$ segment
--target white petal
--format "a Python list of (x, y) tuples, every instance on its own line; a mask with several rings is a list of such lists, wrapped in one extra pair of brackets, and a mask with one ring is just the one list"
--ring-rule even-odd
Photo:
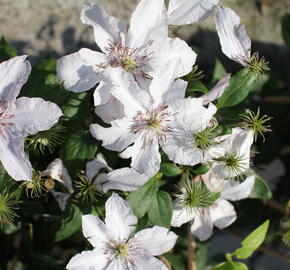
[(105, 225), (103, 221), (100, 220), (97, 216), (91, 215), (83, 215), (82, 218), (82, 226), (83, 234), (92, 245), (94, 247), (101, 247), (106, 244), (104, 243), (107, 239), (107, 230)]
[(96, 182), (102, 181), (102, 183), (105, 179), (105, 183), (101, 186), (103, 187), (103, 191), (106, 192), (109, 190), (117, 190), (128, 191), (132, 191), (137, 189), (146, 183), (149, 179), (145, 174), (141, 174), (132, 168), (122, 168), (113, 171), (109, 173), (102, 177), (102, 179), (96, 179)]
[(97, 124), (92, 124), (90, 127), (90, 131), (93, 136), (97, 139), (103, 141), (102, 146), (109, 150), (115, 151), (119, 151), (119, 152), (123, 150), (135, 141), (136, 136), (135, 133), (131, 132), (131, 131), (130, 125), (132, 124), (130, 120), (126, 118), (121, 119), (115, 120), (111, 122), (112, 126), (113, 127), (105, 128)]
[(14, 115), (14, 124), (11, 128), (20, 135), (24, 137), (28, 135), (32, 135), (40, 131), (47, 130), (51, 128), (58, 120), (62, 115), (60, 108), (56, 104), (49, 101), (45, 101), (40, 98), (32, 98), (22, 97), (18, 98), (11, 108), (12, 109), (8, 112)]
[(176, 80), (171, 84), (166, 93), (163, 94), (162, 100), (166, 100), (166, 102), (171, 103), (184, 98), (185, 96), (185, 92), (187, 88), (188, 82), (187, 82), (183, 80), (180, 79)]
[(144, 144), (142, 136), (139, 136), (130, 150), (132, 156), (131, 167), (133, 168), (140, 173), (145, 174), (149, 177), (149, 178), (154, 176), (159, 170), (161, 161), (161, 157), (159, 151), (159, 146), (157, 138), (153, 138), (152, 144), (151, 142), (148, 146), (148, 144)]
[(121, 241), (127, 240), (130, 235), (135, 229), (138, 219), (134, 215), (130, 207), (127, 202), (118, 195), (114, 193), (106, 202), (106, 216), (105, 221), (107, 229), (109, 233), (113, 240), (123, 242)]
[(105, 104), (107, 103), (112, 95), (111, 95), (110, 91), (113, 86), (111, 82), (112, 81), (105, 81), (107, 82), (101, 81), (95, 90), (94, 93), (94, 105), (96, 106), (100, 105)]
[(67, 203), (67, 202), (71, 195), (66, 193), (54, 191), (55, 190), (52, 190), (50, 191), (53, 196), (57, 202), (61, 211), (65, 211), (65, 210)]
[(0, 137), (0, 159), (4, 167), (7, 172), (13, 179), (18, 181), (21, 180), (32, 180), (32, 167), (29, 161), (27, 156), (24, 151), (24, 145), (23, 138), (16, 138), (7, 133), (5, 135)]
[(92, 181), (93, 179), (98, 173), (101, 169), (105, 169), (109, 171), (112, 170), (108, 165), (104, 157), (100, 152), (95, 159), (91, 161), (86, 164), (86, 175), (89, 180)]
[(168, 32), (167, 27), (167, 17), (165, 5), (163, 0), (141, 0), (132, 15), (130, 23), (129, 35), (130, 39), (129, 47), (133, 48), (137, 48), (145, 45), (149, 41), (159, 39), (164, 40), (167, 36)]
[(215, 203), (215, 205), (211, 207), (210, 208), (210, 214), (212, 221), (216, 227), (217, 226), (220, 229), (227, 227), (233, 223), (236, 219), (237, 218), (235, 210), (232, 204), (227, 201), (222, 199), (218, 199)]
[(238, 15), (231, 9), (227, 7), (220, 7), (216, 15), (216, 27), (223, 53), (231, 59), (239, 63), (245, 67), (250, 58), (251, 54), (251, 41), (249, 37), (246, 32), (245, 26), (240, 24), (240, 19)]
[(109, 41), (113, 42), (118, 41), (119, 37), (120, 37), (120, 33), (126, 33), (126, 29), (123, 23), (119, 20), (114, 17), (108, 15), (105, 10), (96, 4), (86, 4), (83, 8), (81, 15), (81, 19), (82, 23), (92, 26), (94, 30), (94, 34), (95, 40), (97, 44), (103, 52), (106, 52), (106, 47), (108, 47), (108, 43)]
[(106, 61), (106, 57), (103, 53), (95, 52), (91, 50), (87, 49), (81, 49), (80, 51), (60, 58), (57, 62), (57, 75), (61, 82), (63, 82), (65, 88), (77, 93), (89, 90), (97, 84), (101, 79), (102, 75), (102, 71), (97, 66)]
[[(190, 48), (186, 42), (178, 38), (168, 38), (160, 47), (157, 54), (154, 55), (152, 62), (153, 70), (156, 70), (161, 67), (165, 68), (164, 67), (168, 61), (177, 62), (178, 68), (175, 73), (175, 78), (181, 77), (191, 72), (194, 64), (195, 64), (197, 56), (195, 52)], [(155, 78), (155, 74), (151, 72)]]
[(31, 67), (30, 63), (26, 60), (27, 56), (27, 55), (14, 57), (0, 64), (0, 98), (2, 98), (10, 103), (13, 103), (18, 95), (22, 87), (26, 82), (31, 71)]
[(171, 250), (174, 246), (178, 237), (176, 234), (170, 231), (166, 228), (158, 226), (155, 226), (152, 228), (145, 229), (136, 233), (132, 243), (134, 243), (143, 249), (145, 249), (150, 255), (157, 256), (161, 255)]
[(223, 95), (224, 91), (228, 88), (229, 84), (229, 79), (230, 81), (231, 74), (226, 74), (209, 92), (209, 93), (204, 95), (201, 97), (203, 100), (203, 104), (205, 105), (216, 100)]
[(113, 96), (111, 96), (109, 100), (106, 104), (99, 105), (95, 107), (95, 112), (105, 123), (109, 123), (117, 119), (121, 119), (125, 117), (124, 108), (123, 104), (116, 98)]
[(171, 226), (175, 227), (179, 227), (184, 224), (192, 220), (194, 216), (193, 211), (190, 211), (186, 209), (186, 208), (179, 205), (178, 204), (180, 200), (178, 199), (177, 198), (174, 202), (173, 214), (171, 222)]
[(67, 270), (103, 270), (106, 266), (108, 262), (105, 255), (104, 254), (100, 254), (96, 251), (92, 250), (94, 251), (84, 251), (81, 253), (74, 256), (69, 262), (66, 267)]
[(221, 197), (227, 200), (235, 201), (247, 198), (251, 193), (253, 189), (255, 182), (255, 175), (252, 175), (248, 177), (241, 183), (235, 180), (225, 180), (223, 190), (221, 194)]
[(206, 19), (211, 13), (215, 7), (219, 2), (219, 0), (189, 0), (191, 1), (185, 0), (170, 0), (168, 10), (168, 16), (169, 24), (174, 25), (183, 25), (195, 23), (202, 20)]
[(62, 161), (60, 158), (57, 158), (49, 164), (45, 171), (42, 172), (42, 175), (46, 175), (49, 176), (55, 180), (59, 181), (60, 182), (65, 186), (66, 186), (70, 193), (71, 192), (72, 194), (73, 190), (72, 185), (72, 180), (70, 176)]
[(213, 223), (209, 214), (207, 213), (204, 213), (200, 214), (196, 214), (194, 221), (191, 227), (191, 230), (192, 234), (196, 236), (200, 241), (204, 241), (211, 237), (213, 233)]
[[(138, 254), (138, 258), (134, 258), (134, 263), (136, 267), (136, 269), (141, 270), (168, 270), (168, 267), (162, 262), (156, 258), (147, 254)], [(116, 269), (112, 269), (110, 270), (114, 270)], [(124, 269), (119, 269), (122, 270)]]

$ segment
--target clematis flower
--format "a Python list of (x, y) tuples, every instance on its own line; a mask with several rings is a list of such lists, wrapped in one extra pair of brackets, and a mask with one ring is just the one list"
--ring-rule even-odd
[(126, 270), (142, 269), (159, 270), (167, 270), (166, 265), (154, 257), (162, 254), (172, 249), (175, 244), (177, 239), (177, 235), (166, 228), (158, 226), (140, 231), (132, 236), (138, 220), (133, 214), (127, 202), (116, 194), (113, 194), (106, 203), (106, 217), (104, 222), (94, 215), (86, 215), (82, 217), (83, 234), (94, 248), (92, 251), (85, 251), (73, 257), (65, 268), (69, 270), (107, 270), (111, 269)]
[(251, 60), (251, 41), (246, 31), (245, 26), (240, 24), (240, 18), (231, 8), (221, 6), (216, 15), (216, 27), (223, 53), (228, 57), (246, 67)]
[(244, 180), (242, 183), (234, 180), (229, 180), (217, 179), (213, 176), (211, 171), (203, 180), (207, 180), (207, 187), (210, 187), (211, 192), (220, 193), (220, 197), (210, 206), (206, 207), (199, 207), (196, 197), (191, 194), (192, 189), (188, 188), (184, 189), (183, 193), (179, 195), (177, 199), (174, 202), (174, 207), (171, 225), (175, 227), (179, 227), (183, 224), (192, 221), (191, 230), (192, 234), (196, 236), (199, 240), (204, 241), (208, 239), (212, 235), (214, 225), (220, 229), (224, 229), (233, 223), (237, 217), (234, 207), (229, 201), (235, 201), (247, 198), (253, 190), (255, 179), (253, 175)]
[(40, 131), (46, 130), (52, 127), (58, 120), (62, 113), (59, 107), (54, 103), (38, 98), (31, 98), (23, 97), (16, 99), (19, 94), (21, 88), (27, 79), (31, 70), (30, 63), (26, 59), (27, 56), (19, 56), (11, 59), (0, 64), (0, 150), (0, 159), (4, 167), (10, 176), (16, 180), (32, 180), (32, 167), (24, 151), (24, 137), (35, 134)]
[(168, 10), (168, 24), (173, 25), (183, 25), (195, 23), (205, 19), (210, 15), (219, 2), (219, 0), (189, 0), (191, 1), (185, 0), (170, 0)]
[[(102, 145), (109, 150), (121, 152), (121, 158), (132, 158), (130, 166), (140, 173), (144, 173), (150, 178), (158, 172), (160, 165), (160, 160), (159, 145), (163, 147), (166, 143), (167, 137), (172, 131), (172, 126), (175, 119), (176, 115), (183, 112), (182, 108), (172, 107), (172, 109), (170, 104), (183, 98), (184, 96), (187, 83), (181, 80), (174, 81), (177, 66), (169, 62), (159, 72), (159, 76), (154, 77), (148, 89), (141, 89), (137, 83), (124, 70), (116, 70), (112, 71), (111, 75), (114, 86), (111, 93), (121, 102), (124, 107), (124, 112), (125, 116), (121, 119), (110, 121), (111, 127), (105, 128), (97, 124), (92, 124), (90, 130), (93, 136), (97, 139), (103, 141)], [(196, 104), (195, 99), (190, 99), (185, 100), (188, 104), (187, 108), (193, 108)]]
[(81, 17), (82, 22), (93, 27), (94, 31), (95, 40), (102, 52), (93, 51), (88, 49), (82, 49), (78, 52), (64, 57), (58, 60), (57, 70), (58, 76), (66, 88), (74, 92), (79, 92), (86, 91), (95, 86), (98, 82), (103, 81), (96, 89), (95, 105), (98, 106), (113, 102), (110, 93), (110, 73), (110, 68), (117, 68), (126, 72), (140, 85), (145, 84), (155, 76), (157, 70), (170, 60), (180, 61), (178, 70), (175, 78), (180, 77), (187, 74), (191, 71), (196, 59), (196, 55), (186, 43), (178, 38), (168, 38), (168, 30), (166, 9), (163, 0), (141, 0), (131, 18), (129, 31), (120, 20), (110, 16), (97, 4), (85, 5), (82, 12)]

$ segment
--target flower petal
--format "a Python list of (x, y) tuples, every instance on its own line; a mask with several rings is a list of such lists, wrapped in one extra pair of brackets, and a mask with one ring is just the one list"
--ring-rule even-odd
[(113, 170), (108, 166), (108, 165), (103, 155), (104, 154), (99, 153), (95, 159), (91, 161), (86, 164), (86, 175), (89, 180), (92, 181), (93, 179), (98, 173), (101, 169), (105, 169), (109, 171)]
[(152, 255), (153, 256), (158, 256), (163, 254), (171, 250), (174, 246), (178, 237), (175, 233), (170, 231), (166, 228), (158, 226), (155, 226), (152, 228), (145, 229), (136, 233), (132, 241), (137, 245), (148, 252), (148, 254)]
[(93, 136), (97, 139), (103, 141), (102, 146), (103, 146), (107, 149), (113, 151), (122, 151), (135, 141), (136, 136), (135, 133), (131, 132), (131, 128), (130, 127), (132, 123), (131, 123), (130, 119), (125, 118), (121, 119), (118, 119), (111, 122), (112, 126), (113, 127), (105, 128), (97, 124), (92, 124), (90, 127), (90, 131), (92, 135)]
[(149, 179), (145, 174), (141, 174), (132, 168), (123, 168), (115, 170), (114, 170), (100, 178), (98, 177), (95, 182), (101, 181), (102, 182), (106, 181), (105, 182), (102, 186), (103, 187), (103, 191), (106, 192), (109, 190), (113, 190), (132, 191), (137, 189), (146, 183)]
[(246, 32), (245, 26), (240, 24), (240, 17), (231, 9), (227, 7), (220, 7), (216, 15), (216, 27), (223, 53), (228, 57), (244, 66), (245, 66), (250, 59), (251, 55), (251, 41), (249, 37)]
[(11, 128), (15, 133), (21, 135), (19, 136), (25, 137), (28, 135), (32, 135), (40, 131), (47, 130), (51, 128), (58, 120), (62, 115), (60, 108), (56, 104), (49, 101), (46, 101), (40, 98), (32, 98), (22, 97), (18, 98), (11, 108), (12, 109), (8, 112), (15, 116), (13, 119), (14, 124)]
[(94, 250), (92, 251), (84, 251), (81, 253), (76, 255), (72, 258), (66, 266), (66, 270), (103, 270), (106, 266), (108, 262), (105, 255), (103, 254), (98, 253), (98, 252)]
[(82, 218), (82, 224), (83, 234), (92, 245), (94, 247), (98, 247), (98, 248), (104, 245), (106, 243), (104, 243), (107, 239), (107, 230), (105, 225), (103, 221), (100, 220), (97, 216), (91, 215), (83, 215)]
[(0, 159), (4, 167), (7, 172), (13, 179), (18, 181), (23, 180), (28, 180), (28, 181), (32, 180), (32, 167), (29, 161), (27, 156), (24, 151), (24, 143), (23, 138), (16, 138), (7, 132), (5, 135), (0, 137)]
[(2, 98), (9, 103), (13, 103), (18, 95), (22, 87), (26, 82), (31, 71), (31, 67), (30, 63), (26, 60), (27, 56), (27, 55), (14, 57), (4, 62), (0, 63), (0, 99)]
[(179, 205), (179, 199), (177, 199), (174, 201), (173, 214), (171, 222), (171, 226), (175, 227), (179, 227), (184, 224), (192, 220), (194, 216), (194, 215), (193, 211), (188, 211), (186, 208)]
[(40, 174), (44, 175), (49, 176), (55, 180), (59, 181), (60, 182), (66, 187), (71, 194), (73, 192), (72, 181), (71, 177), (70, 176), (61, 159), (59, 158), (57, 158), (49, 164), (45, 171), (44, 171)]
[(229, 226), (230, 225), (236, 220), (237, 216), (234, 208), (232, 204), (227, 201), (222, 199), (218, 199), (213, 207), (210, 208), (210, 214), (213, 224), (219, 228), (220, 229), (222, 229)]
[(183, 25), (195, 23), (202, 20), (206, 19), (212, 12), (215, 7), (219, 2), (219, 0), (190, 0), (192, 1), (184, 0), (170, 0), (168, 10), (168, 24), (173, 25)]
[(108, 47), (108, 43), (109, 41), (113, 42), (118, 41), (119, 37), (120, 37), (120, 33), (126, 33), (126, 29), (124, 24), (116, 18), (108, 15), (105, 10), (96, 4), (86, 4), (83, 8), (81, 15), (81, 20), (83, 24), (89, 25), (93, 27), (95, 40), (97, 44), (103, 52), (106, 52), (106, 47)]
[(216, 100), (223, 95), (224, 91), (228, 88), (229, 84), (229, 79), (230, 81), (231, 74), (226, 74), (209, 92), (201, 97), (203, 100), (203, 105), (205, 105)]
[(113, 240), (123, 242), (121, 241), (127, 240), (130, 235), (135, 229), (138, 219), (134, 215), (130, 207), (127, 202), (118, 195), (114, 193), (106, 202), (106, 216), (105, 221), (108, 232), (110, 236)]
[(82, 92), (89, 90), (97, 84), (101, 80), (102, 74), (102, 70), (97, 69), (97, 65), (98, 65), (106, 61), (106, 57), (104, 54), (87, 49), (81, 49), (80, 51), (60, 58), (57, 62), (57, 75), (61, 82), (63, 82), (65, 88), (77, 93)]
[(227, 200), (235, 201), (247, 198), (251, 193), (253, 189), (255, 182), (255, 175), (252, 175), (248, 177), (241, 183), (235, 180), (228, 180), (224, 181), (224, 185), (223, 190), (221, 194), (221, 197)]
[(52, 190), (50, 191), (53, 196), (57, 202), (61, 211), (65, 211), (65, 210), (67, 203), (67, 202), (71, 195), (66, 193), (60, 192), (54, 191), (56, 190)]
[[(141, 270), (149, 270), (147, 269), (154, 270), (168, 270), (168, 267), (162, 262), (156, 258), (145, 253), (138, 255), (138, 257), (134, 258), (134, 263), (136, 267), (136, 269)], [(115, 268), (111, 270), (115, 270), (117, 268)], [(124, 269), (119, 269), (122, 270)]]
[(209, 214), (207, 213), (204, 213), (200, 214), (196, 214), (194, 220), (194, 221), (191, 227), (191, 233), (197, 237), (200, 241), (204, 241), (211, 237), (213, 233), (213, 223)]
[(129, 36), (130, 40), (129, 47), (133, 48), (137, 48), (147, 44), (148, 42), (152, 40), (156, 43), (156, 39), (160, 41), (165, 39), (168, 35), (167, 22), (167, 17), (165, 5), (163, 0), (141, 0), (132, 15), (130, 23)]

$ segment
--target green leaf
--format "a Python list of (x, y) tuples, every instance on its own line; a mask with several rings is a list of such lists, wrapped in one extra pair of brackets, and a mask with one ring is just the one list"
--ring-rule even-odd
[(259, 248), (259, 247), (263, 242), (266, 236), (266, 234), (268, 230), (269, 224), (269, 220), (267, 220), (261, 225), (256, 229), (242, 241), (242, 247), (236, 250), (233, 254), (234, 255), (239, 259), (246, 259), (250, 257), (253, 253), (253, 252)]
[(172, 253), (168, 253), (163, 255), (172, 265), (174, 270), (185, 270), (185, 264), (186, 264), (181, 255), (171, 254)]
[(157, 177), (153, 177), (144, 185), (138, 189), (129, 193), (128, 197), (127, 195), (127, 200), (132, 209), (134, 213), (138, 218), (142, 218), (148, 211), (154, 198), (155, 198), (157, 193), (159, 184), (157, 179), (155, 178)]
[(246, 174), (247, 176), (254, 175), (255, 175), (255, 182), (254, 187), (249, 197), (247, 198), (260, 199), (271, 199), (272, 197), (272, 193), (268, 185), (263, 178), (250, 169), (251, 170), (247, 170)]
[(173, 211), (172, 200), (170, 196), (167, 192), (163, 191), (158, 191), (150, 206), (148, 213), (148, 217), (150, 222), (154, 225), (158, 225), (163, 227), (170, 228), (172, 216)]
[(193, 81), (195, 82), (190, 83), (187, 90), (188, 93), (195, 92), (201, 92), (205, 94), (209, 93), (207, 88), (202, 82), (198, 81)]
[(182, 170), (174, 164), (172, 163), (162, 163), (160, 166), (160, 172), (166, 176), (169, 177), (174, 177), (180, 175), (182, 172)]
[(221, 263), (218, 265), (212, 268), (211, 270), (248, 270), (248, 268), (244, 263), (240, 262), (235, 262), (231, 261), (233, 262), (225, 262)]
[(50, 256), (46, 255), (34, 255), (32, 259), (32, 264), (31, 268), (32, 270), (36, 269), (49, 270), (59, 270), (63, 269), (63, 263), (60, 261)]
[(69, 168), (74, 172), (78, 172), (78, 170), (84, 167), (86, 162), (91, 159), (95, 157), (98, 146), (97, 145), (97, 141), (90, 135), (89, 131), (85, 130), (78, 130), (72, 133), (71, 133), (67, 140), (66, 140), (62, 154), (62, 158), (68, 168)]
[(203, 165), (202, 165), (196, 169), (193, 170), (193, 172), (197, 175), (201, 175), (205, 174), (211, 169), (212, 165), (212, 163), (208, 163)]
[(286, 45), (290, 47), (290, 14), (288, 13), (289, 14), (285, 14), (282, 18), (281, 23), (282, 21), (282, 35)]
[(213, 75), (212, 84), (216, 84), (223, 76), (227, 74), (227, 73), (223, 65), (219, 59), (216, 59), (215, 64)]
[(208, 247), (208, 243), (200, 242), (199, 242), (197, 247), (196, 258), (197, 269), (200, 270), (205, 270), (207, 265), (208, 256), (208, 252), (209, 248)]
[(0, 43), (0, 62), (5, 61), (13, 57), (17, 56), (17, 54), (15, 48), (8, 44), (3, 36), (2, 38), (1, 36)]
[(236, 105), (243, 101), (248, 95), (252, 88), (253, 87), (255, 87), (254, 83), (256, 82), (257, 76), (257, 75), (249, 71), (249, 69), (245, 68), (230, 78), (230, 85), (225, 91), (222, 96), (218, 99), (217, 107), (220, 108), (235, 106)]
[(67, 208), (67, 210), (63, 213), (60, 228), (56, 233), (54, 241), (58, 242), (59, 241), (63, 240), (71, 236), (80, 229), (81, 225), (81, 212), (79, 208), (75, 205), (71, 205), (71, 207)]

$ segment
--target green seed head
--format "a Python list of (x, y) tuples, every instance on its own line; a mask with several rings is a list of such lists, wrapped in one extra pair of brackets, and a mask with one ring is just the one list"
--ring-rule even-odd
[(101, 194), (99, 187), (93, 182), (95, 181), (90, 181), (84, 176), (80, 176), (79, 178), (80, 180), (75, 183), (77, 184), (75, 184), (78, 190), (78, 192), (76, 196), (76, 198), (81, 198), (83, 202), (95, 202), (97, 201), (97, 197)]
[(213, 127), (208, 127), (194, 135), (195, 141), (197, 147), (204, 151), (205, 150), (210, 147), (215, 145), (218, 143), (214, 140), (221, 132), (221, 128), (215, 126)]
[(258, 53), (259, 52), (257, 52), (253, 54), (251, 58), (247, 64), (248, 67), (251, 72), (257, 75), (260, 75), (267, 71), (271, 70), (270, 69), (268, 66), (268, 62), (266, 62), (264, 57), (260, 57)]
[(17, 215), (15, 212), (16, 208), (17, 209), (15, 201), (11, 199), (11, 194), (9, 194), (7, 190), (5, 190), (1, 193), (0, 194), (0, 226), (2, 227), (3, 224), (8, 223), (12, 223), (15, 217), (17, 217)]
[(225, 167), (229, 170), (231, 175), (235, 175), (238, 176), (242, 174), (247, 168), (247, 164), (244, 157), (242, 155), (235, 153), (228, 153), (224, 156), (216, 159), (214, 159), (221, 163), (225, 165)]

